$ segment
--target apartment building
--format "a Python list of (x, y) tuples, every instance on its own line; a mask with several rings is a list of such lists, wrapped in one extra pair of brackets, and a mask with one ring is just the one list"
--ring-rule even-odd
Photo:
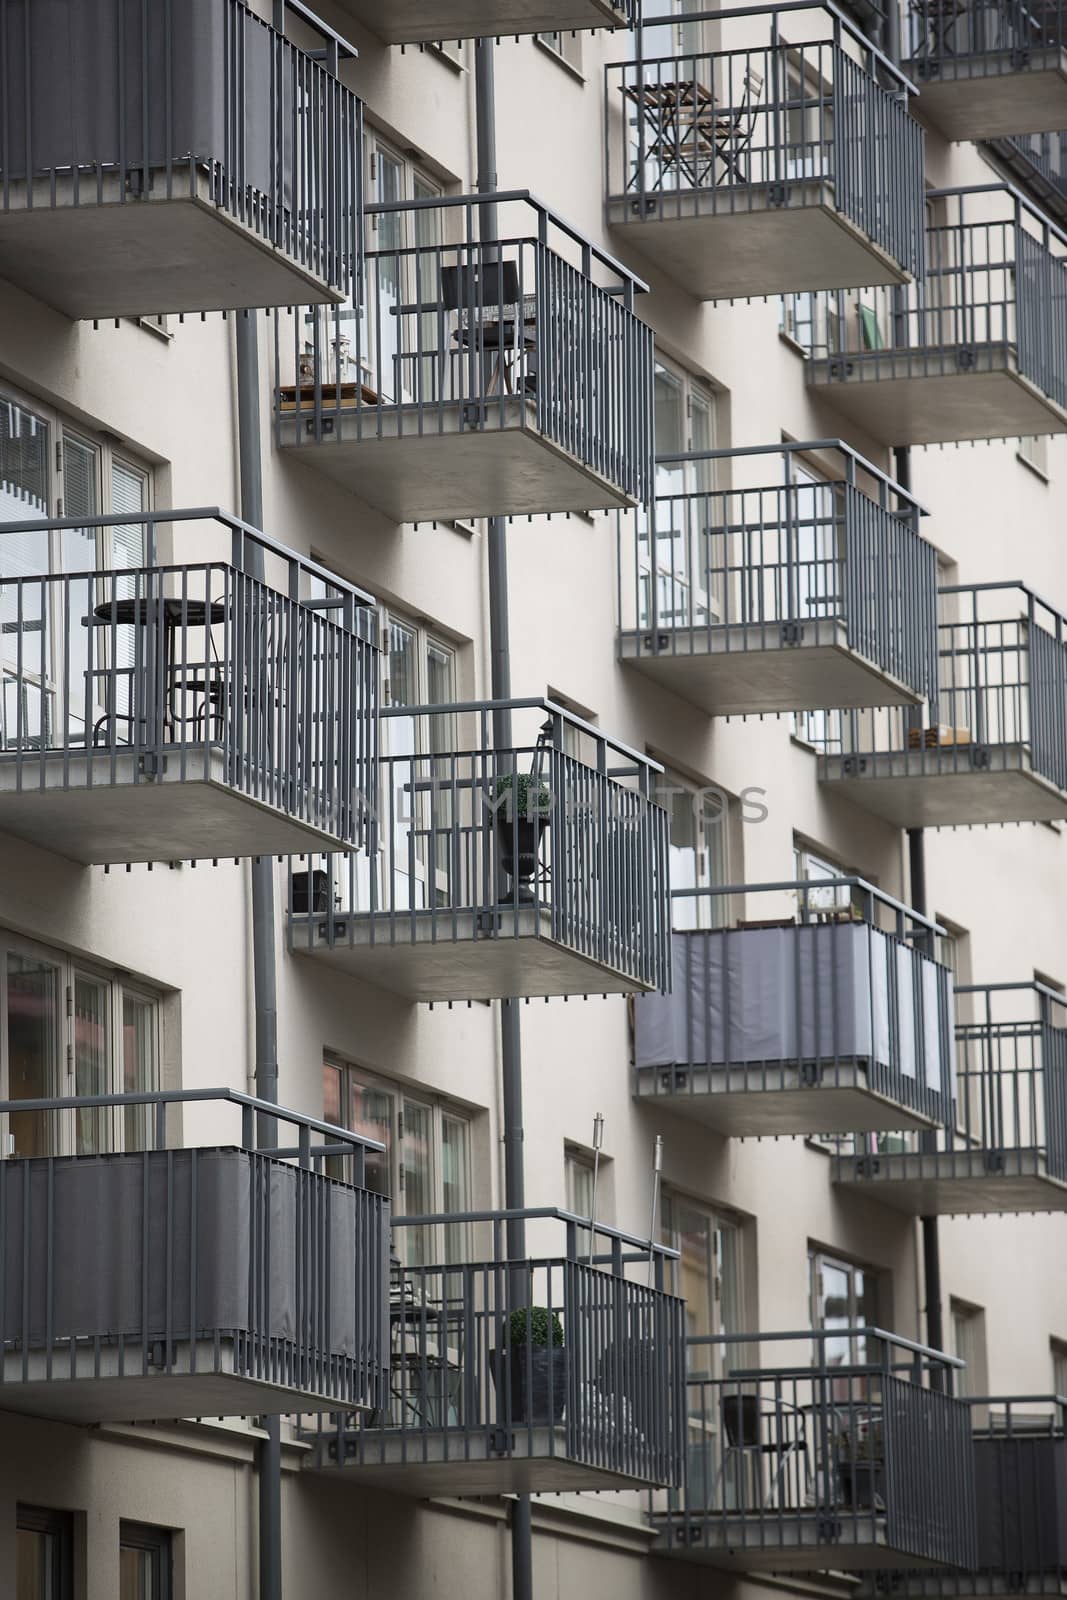
[(22, 1600), (245, 1600), (327, 1596), (683, 1600), (721, 1593), (1061, 1594), (1066, 1577), (1067, 1165), (1067, 558), (1062, 550), (1067, 457), (1067, 20), (1060, 0), (875, 0), (702, 9), (659, 0), (287, 0), (0, 0), (0, 1593)]

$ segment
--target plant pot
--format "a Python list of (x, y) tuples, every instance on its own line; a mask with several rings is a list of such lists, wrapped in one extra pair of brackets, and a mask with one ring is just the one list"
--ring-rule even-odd
[(554, 1425), (563, 1421), (566, 1401), (566, 1356), (563, 1346), (536, 1346), (516, 1345), (505, 1351), (494, 1351), (491, 1370), (497, 1395), (498, 1422), (504, 1425)]
[(499, 842), (501, 868), (510, 880), (509, 897), (524, 902), (533, 902), (534, 896), (529, 886), (536, 875), (542, 833), (548, 822), (547, 818), (539, 816), (530, 819), (522, 815), (516, 820), (509, 813), (505, 805), (496, 816), (496, 824)]
[(871, 1511), (884, 1508), (884, 1465), (881, 1461), (840, 1461), (838, 1469), (842, 1504), (846, 1509)]
[(326, 913), (329, 908), (329, 877), (325, 870), (317, 869), (309, 873), (305, 871), (293, 873), (291, 881), (292, 914)]

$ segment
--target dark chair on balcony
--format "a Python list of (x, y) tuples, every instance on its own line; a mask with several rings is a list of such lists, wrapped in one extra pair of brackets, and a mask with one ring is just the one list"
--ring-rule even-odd
[(535, 317), (522, 298), (518, 264), (512, 261), (441, 267), (441, 309), (457, 316), (458, 325), (451, 334), (450, 346), (441, 347), (441, 389), (444, 393), (445, 368), (451, 346), (453, 355), (475, 350), (481, 355), (494, 357), (482, 393), (514, 392), (514, 367), (523, 365), (521, 388), (531, 393), (535, 386), (534, 377), (520, 357), (536, 348)]
[[(721, 1398), (721, 1414), (725, 1441), (720, 1476), (720, 1495), (727, 1484), (733, 1488), (741, 1509), (750, 1511), (803, 1503), (810, 1488), (805, 1415), (801, 1408), (779, 1398), (752, 1394), (725, 1393)], [(770, 1467), (769, 1483), (765, 1483), (764, 1462)]]

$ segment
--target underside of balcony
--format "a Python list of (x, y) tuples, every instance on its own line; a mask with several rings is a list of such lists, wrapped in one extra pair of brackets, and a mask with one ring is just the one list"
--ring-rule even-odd
[(1029, 748), (1021, 744), (1006, 745), (955, 747), (937, 764), (937, 752), (918, 750), (843, 757), (819, 757), (820, 785), (900, 828), (1060, 820), (1067, 815), (1067, 794), (1033, 769)]
[(788, 1063), (708, 1068), (704, 1066), (644, 1067), (637, 1070), (637, 1100), (658, 1105), (727, 1137), (768, 1137), (830, 1133), (919, 1130), (936, 1126), (931, 1120), (871, 1086), (867, 1061)]
[(1057, 46), (1029, 50), (1025, 64), (1020, 64), (1017, 51), (999, 51), (957, 59), (945, 54), (936, 61), (913, 61), (904, 68), (920, 87), (918, 111), (952, 141), (981, 140), (1002, 136), (1056, 131), (1067, 126), (1067, 53)]
[(0, 830), (84, 865), (108, 865), (297, 853), (343, 842), (340, 834), (311, 827), (272, 805), (246, 795), (226, 781), (226, 763), (220, 750), (211, 752), (207, 761), (202, 747), (194, 752), (178, 750), (164, 756), (165, 768), (158, 778), (146, 779), (136, 752), (88, 757), (57, 753), (0, 757)]
[(984, 438), (1022, 437), (1067, 431), (1067, 412), (1020, 372), (1014, 345), (997, 345), (859, 353), (808, 362), (808, 387), (873, 437), (892, 446), (916, 445)]
[(763, 1513), (729, 1515), (656, 1517), (661, 1526), (670, 1519), (670, 1539), (663, 1533), (652, 1552), (736, 1572), (799, 1572), (835, 1570), (855, 1571), (930, 1565), (895, 1549), (887, 1537), (885, 1514), (850, 1511), (839, 1520), (810, 1511), (791, 1510), (768, 1506)]
[(324, 965), (418, 1002), (484, 1000), (495, 998), (630, 993), (648, 987), (633, 977), (552, 939), (552, 917), (548, 908), (506, 908), (496, 917), (490, 912), (457, 911), (454, 916), (446, 908), (397, 916), (394, 922), (374, 924), (364, 916), (336, 922), (333, 945), (305, 922), (292, 923), (291, 949)]
[(316, 443), (311, 404), (301, 401), (300, 416), (283, 389), (280, 405), (279, 438), (281, 449), (330, 478), (400, 523), (501, 515), (531, 515), (629, 507), (633, 502), (618, 486), (558, 446), (536, 427), (536, 404), (519, 396), (491, 401), (492, 425), (480, 429), (463, 425), (463, 403), (450, 401), (422, 408), (391, 407), (380, 411), (372, 404), (361, 415), (353, 408), (351, 419), (333, 412), (325, 421), (324, 437)]
[[(497, 1440), (483, 1433), (420, 1433), (416, 1440), (402, 1434), (374, 1434), (366, 1444), (366, 1459), (360, 1461), (358, 1436), (346, 1436), (345, 1481), (420, 1498), (443, 1496), (484, 1496), (634, 1489), (635, 1478), (569, 1456), (565, 1426), (520, 1426), (508, 1436), (502, 1429)], [(311, 1469), (336, 1473), (337, 1440), (332, 1440), (309, 1461)]]
[(31, 1354), (24, 1379), (22, 1354), (6, 1355), (0, 1385), (0, 1409), (85, 1426), (111, 1422), (162, 1421), (181, 1417), (262, 1415), (336, 1410), (336, 1400), (303, 1392), (289, 1384), (268, 1384), (239, 1370), (231, 1344), (222, 1339), (217, 1358), (213, 1340), (201, 1340), (196, 1347), (196, 1371), (190, 1370), (192, 1351), (188, 1344), (174, 1349), (170, 1370), (131, 1376), (132, 1362), (127, 1352), (123, 1371), (117, 1342), (99, 1352), (100, 1377), (93, 1375), (96, 1362), (92, 1340), (80, 1341), (71, 1356), (65, 1351), (52, 1351), (49, 1377), (43, 1352)]
[(834, 205), (834, 186), (822, 179), (794, 179), (784, 185), (767, 183), (691, 192), (663, 192), (644, 199), (653, 209), (643, 217), (637, 209), (642, 202), (624, 196), (609, 198), (608, 222), (625, 241), (697, 299), (708, 300), (743, 298), (810, 290), (907, 283), (910, 275)]
[(1067, 1212), (1067, 1183), (1049, 1174), (1045, 1152), (1037, 1148), (993, 1150), (978, 1148), (968, 1150), (894, 1153), (871, 1156), (834, 1158), (834, 1182), (842, 1188), (860, 1192), (909, 1215), (971, 1215), (1051, 1212)]
[(387, 44), (399, 44), (622, 26), (628, 25), (625, 11), (606, 0), (446, 0), (429, 8), (423, 0), (339, 0), (340, 10), (352, 16)]
[(77, 197), (70, 177), (57, 177), (55, 197), (50, 184), (37, 181), (30, 196), (25, 183), (11, 182), (9, 203), (0, 213), (0, 275), (74, 320), (290, 305), (296, 303), (337, 303), (345, 296), (302, 268), (297, 261), (212, 201), (207, 175), (198, 171), (196, 193), (174, 181), (168, 198), (166, 174), (161, 172), (158, 192), (144, 200), (129, 197), (116, 176), (103, 176), (98, 190), (95, 175), (79, 177)]
[(736, 715), (919, 704), (919, 698), (905, 684), (862, 656), (849, 645), (846, 624), (840, 619), (807, 619), (800, 624), (754, 623), (745, 625), (665, 629), (655, 636), (641, 629), (620, 634), (622, 659), (677, 695), (713, 715)]

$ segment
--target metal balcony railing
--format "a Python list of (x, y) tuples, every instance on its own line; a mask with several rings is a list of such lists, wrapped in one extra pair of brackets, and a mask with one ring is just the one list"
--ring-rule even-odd
[[(407, 1493), (501, 1493), (523, 1482), (538, 1489), (679, 1484), (683, 1469), (685, 1341), (684, 1302), (665, 1291), (665, 1265), (677, 1252), (550, 1207), (526, 1211), (472, 1212), (397, 1218), (393, 1246), (410, 1264), (394, 1263), (390, 1315), (392, 1347), (391, 1395), (380, 1414), (357, 1424), (323, 1420), (316, 1435), (319, 1466), (344, 1466), (367, 1483), (391, 1484)], [(519, 1259), (512, 1254), (508, 1231), (520, 1219), (537, 1242)], [(444, 1244), (443, 1259), (433, 1262), (433, 1241)]]
[(778, 1134), (929, 1125), (951, 1118), (955, 1094), (951, 974), (931, 958), (937, 925), (857, 877), (673, 891), (672, 993), (636, 997), (634, 1013), (636, 1095), (658, 1099), (726, 1132)]
[[(837, 405), (858, 403), (836, 385), (931, 383), (949, 378), (988, 382), (989, 374), (1005, 371), (1030, 387), (1029, 413), (990, 418), (965, 409), (965, 391), (945, 396), (948, 409), (940, 429), (921, 419), (932, 440), (1053, 431), (1063, 425), (1067, 394), (1067, 238), (1016, 190), (1000, 184), (927, 192), (926, 264), (923, 279), (903, 289), (872, 288), (859, 295), (840, 291), (793, 303), (790, 329), (810, 356), (809, 381), (824, 387)], [(1032, 411), (1036, 397), (1052, 404), (1053, 412)], [(872, 387), (864, 399), (872, 407), (879, 400)], [(881, 426), (879, 415), (872, 415), (872, 426)], [(902, 427), (894, 414), (889, 426)]]
[[(838, 440), (657, 458), (664, 472), (728, 479), (730, 487), (658, 495), (648, 511), (618, 515), (620, 643), (623, 659), (655, 658), (654, 667), (694, 676), (693, 658), (714, 657), (700, 701), (716, 711), (792, 710), (934, 697), (937, 682), (936, 551), (918, 533), (922, 508), (906, 491)], [(834, 659), (815, 670), (802, 657), (817, 650), (833, 650)], [(827, 467), (829, 475), (815, 477), (811, 463), (814, 452)], [(878, 670), (860, 673), (851, 656)], [(796, 652), (796, 663), (783, 663), (784, 650)], [(762, 685), (763, 656), (770, 681)]]
[[(332, 856), (296, 861), (290, 869), (290, 948), (324, 956), (419, 998), (484, 998), (499, 994), (583, 993), (665, 987), (669, 980), (667, 814), (652, 798), (658, 765), (545, 699), (391, 707), (381, 712), (384, 750), (379, 766), (376, 857)], [(498, 962), (516, 988), (496, 989)], [(524, 939), (521, 969), (508, 944)], [(464, 944), (474, 949), (469, 968), (457, 953)]]
[[(0, 1161), (0, 1395), (4, 1408), (85, 1421), (160, 1419), (184, 1415), (237, 1415), (382, 1405), (388, 1390), (388, 1201), (364, 1188), (364, 1155), (383, 1146), (309, 1117), (224, 1088), (3, 1101), (0, 1116), (15, 1156)], [(225, 1142), (218, 1114), (229, 1107), (240, 1113), (239, 1138)], [(206, 1141), (198, 1147), (181, 1133), (171, 1107)], [(296, 1145), (277, 1147), (279, 1124), (295, 1131)]]
[[(293, 825), (297, 833), (356, 846), (366, 841), (366, 806), (376, 771), (378, 688), (373, 601), (331, 573), (216, 508), (0, 523), (0, 825), (18, 833), (38, 827), (42, 843), (88, 861), (174, 859), (189, 845), (200, 856), (259, 853), (277, 848), (268, 813)], [(201, 830), (185, 838), (179, 819), (159, 817), (157, 836), (149, 815), (186, 784), (221, 785), (254, 804), (247, 848), (232, 834), (232, 812), (219, 822), (231, 832), (214, 838), (208, 809)], [(108, 795), (123, 789), (140, 794), (136, 833), (94, 834), (94, 826), (112, 815)], [(184, 543), (202, 552), (221, 548), (221, 557), (181, 564), (163, 559), (162, 543), (173, 549)]]
[(977, 1170), (1013, 1178), (1033, 1171), (1067, 1184), (1067, 999), (1037, 981), (1024, 983), (961, 985), (956, 990), (957, 1016), (955, 1030), (958, 1069), (952, 1111), (932, 1142), (918, 1144), (909, 1136), (895, 1136), (887, 1143), (876, 1140), (857, 1145), (856, 1169), (860, 1174), (890, 1178), (915, 1175), (903, 1165), (910, 1152), (937, 1159), (930, 1175), (941, 1183), (969, 1177)]
[[(649, 18), (634, 34), (636, 60), (606, 67), (607, 196), (617, 224), (625, 220), (624, 204), (634, 218), (669, 224), (683, 218), (763, 214), (828, 205), (875, 247), (875, 257), (858, 251), (842, 276), (821, 276), (817, 258), (795, 250), (792, 272), (771, 287), (803, 289), (835, 284), (898, 281), (921, 272), (923, 257), (923, 130), (908, 114), (909, 81), (833, 4), (806, 5), (784, 4), (686, 14), (684, 29), (710, 23), (738, 41), (736, 48), (678, 53), (656, 28), (678, 29), (677, 17)], [(744, 264), (755, 280), (766, 267), (756, 251)], [(750, 279), (748, 292), (765, 293), (764, 284)], [(745, 294), (743, 278), (730, 294)]]
[(859, 1570), (870, 1566), (880, 1552), (932, 1564), (969, 1565), (975, 1553), (974, 1465), (968, 1408), (952, 1394), (956, 1360), (878, 1329), (845, 1327), (839, 1330), (689, 1339), (687, 1479), (681, 1496), (665, 1510), (653, 1500), (653, 1516), (670, 1554), (742, 1570)]
[(911, 0), (904, 18), (906, 69), (921, 82), (949, 74), (983, 80), (1002, 74), (1024, 72), (1033, 64), (1043, 64), (1050, 51), (1062, 50), (1067, 43), (1067, 9), (1061, 0), (992, 0), (980, 6), (945, 4), (943, 0)]
[(1040, 204), (1050, 217), (1062, 227), (1067, 221), (1067, 130), (1020, 135), (992, 140), (991, 147), (1010, 170), (1015, 181)]
[[(938, 695), (922, 714), (896, 708), (836, 715), (825, 723), (823, 778), (858, 778), (875, 788), (879, 783), (906, 779), (913, 789), (926, 790), (940, 778), (967, 779), (946, 803), (959, 807), (959, 817), (945, 813), (941, 821), (1013, 820), (1013, 808), (1040, 805), (1040, 816), (1067, 815), (1067, 621), (1021, 583), (941, 587), (940, 596)], [(1007, 775), (1021, 773), (1034, 794), (1019, 795)], [(995, 789), (999, 783), (1004, 793), (1005, 815), (998, 818)], [(974, 802), (987, 811), (987, 816), (973, 815)]]
[(1067, 1523), (1064, 1512), (1067, 1483), (1067, 1398), (1055, 1395), (967, 1397), (973, 1430), (977, 1524), (977, 1553), (974, 1569), (966, 1572), (892, 1571), (878, 1573), (866, 1592), (871, 1595), (922, 1597), (927, 1600), (1014, 1594), (1059, 1595), (1067, 1582)]
[[(239, 0), (83, 0), (71, 7), (42, 7), (29, 0), (0, 0), (0, 268), (76, 317), (285, 304), (301, 292), (306, 299), (338, 299), (358, 284), (362, 194), (362, 108), (337, 75), (340, 58), (355, 52), (298, 0), (275, 0), (273, 28)], [(284, 35), (289, 21), (316, 34), (325, 48), (309, 53)], [(238, 258), (234, 224), (261, 242), (263, 254)], [(194, 202), (182, 220), (163, 218), (166, 202)], [(136, 236), (147, 256), (139, 262), (123, 252)], [(212, 232), (209, 207), (228, 219), (225, 231)], [(268, 252), (275, 252), (290, 271), (273, 277)], [(212, 253), (229, 264), (221, 278), (211, 263)], [(90, 234), (76, 220), (91, 212)], [(98, 279), (89, 259), (102, 254)], [(73, 251), (76, 270), (58, 256)]]
[[(279, 443), (332, 450), (335, 458), (312, 462), (324, 470), (342, 473), (344, 452), (358, 445), (350, 466), (353, 489), (403, 520), (524, 510), (589, 509), (647, 499), (652, 473), (652, 333), (633, 313), (640, 281), (524, 190), (495, 194), (491, 207), (470, 194), (370, 206), (378, 246), (367, 254), (363, 304), (278, 318), (276, 339), (277, 427)], [(507, 435), (522, 453), (537, 439), (543, 444), (527, 471), (540, 475), (527, 487), (485, 464), (500, 457), (470, 454)], [(447, 440), (447, 452), (434, 445), (437, 483), (412, 483), (433, 440)], [(542, 447), (546, 441), (571, 473), (564, 482)]]

